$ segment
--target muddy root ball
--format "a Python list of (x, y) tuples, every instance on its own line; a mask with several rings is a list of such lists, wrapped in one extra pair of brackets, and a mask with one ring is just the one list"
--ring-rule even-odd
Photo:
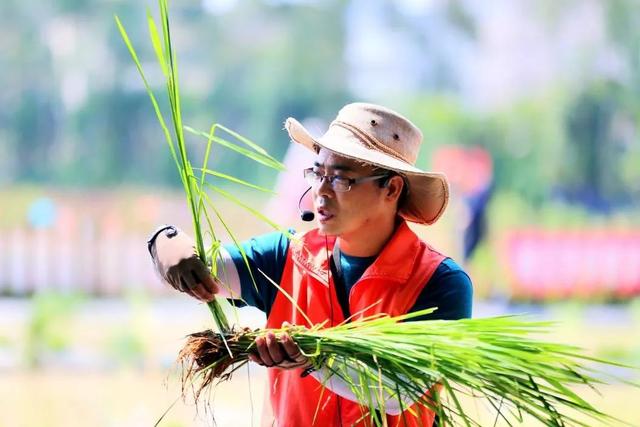
[[(253, 332), (247, 328), (231, 331), (223, 336), (215, 331), (208, 330), (191, 334), (187, 337), (187, 341), (183, 348), (180, 352), (178, 358), (183, 367), (183, 393), (189, 384), (194, 387), (194, 393), (197, 399), (201, 391), (216, 380), (221, 381), (229, 379), (234, 369), (229, 369), (232, 365), (247, 362), (248, 350), (254, 339)], [(193, 383), (197, 375), (202, 372), (202, 377), (198, 384)]]

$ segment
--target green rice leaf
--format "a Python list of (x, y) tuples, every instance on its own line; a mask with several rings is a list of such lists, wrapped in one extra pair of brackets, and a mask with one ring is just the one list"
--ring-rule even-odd
[[(274, 159), (259, 152), (252, 151), (243, 147), (216, 136), (212, 136), (211, 140), (218, 144), (234, 151), (240, 154), (266, 166), (279, 171), (283, 171), (286, 169), (282, 163)], [(206, 132), (198, 131), (188, 126), (184, 126), (186, 131), (205, 138), (211, 138)]]
[(208, 175), (215, 176), (244, 186), (264, 192), (272, 194), (277, 194), (273, 190), (262, 187), (256, 185), (240, 179), (226, 174), (209, 169), (199, 169), (204, 173)]
[(149, 31), (150, 36), (152, 43), (158, 62), (161, 67), (164, 76), (167, 78), (169, 77), (169, 73), (166, 62), (166, 58), (165, 58), (157, 27), (153, 18), (150, 11), (148, 11), (147, 16)]
[(237, 198), (228, 192), (218, 187), (212, 185), (208, 183), (205, 183), (206, 186), (217, 193), (241, 207), (251, 213), (255, 216), (268, 224), (274, 228), (275, 230), (282, 231), (282, 227), (273, 221), (256, 209), (252, 207), (241, 201)]
[(257, 144), (247, 138), (232, 130), (228, 128), (223, 125), (219, 124), (218, 127), (245, 144), (251, 148), (255, 151), (271, 159), (276, 162), (278, 161), (270, 155), (269, 155), (267, 151)]
[(153, 106), (155, 113), (169, 147), (173, 159), (178, 167), (180, 166), (172, 138), (154, 94), (150, 87), (143, 69), (136, 52), (131, 42), (127, 33), (118, 16), (114, 16), (114, 17), (121, 36), (134, 62), (145, 87), (147, 93)]

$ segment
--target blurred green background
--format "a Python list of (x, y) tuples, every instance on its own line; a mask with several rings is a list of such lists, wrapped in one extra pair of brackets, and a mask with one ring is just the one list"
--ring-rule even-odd
[[(583, 346), (588, 353), (640, 366), (640, 9), (636, 0), (496, 0), (187, 0), (170, 2), (174, 43), (178, 57), (185, 124), (204, 130), (219, 122), (252, 139), (288, 165), (290, 171), (281, 176), (230, 151), (215, 147), (210, 167), (277, 191), (277, 197), (229, 186), (229, 190), (285, 227), (306, 228), (295, 215), (304, 157), (290, 151), (283, 121), (295, 116), (319, 136), (342, 105), (355, 101), (379, 102), (403, 113), (423, 130), (425, 140), (417, 166), (445, 171), (452, 181), (452, 201), (444, 217), (434, 227), (415, 227), (422, 237), (466, 266), (475, 285), (475, 316), (525, 312), (559, 322), (552, 338)], [(186, 334), (211, 326), (206, 307), (164, 287), (153, 273), (146, 251), (146, 238), (159, 224), (172, 223), (189, 230), (189, 217), (172, 160), (141, 81), (115, 26), (113, 15), (119, 15), (139, 53), (152, 87), (164, 102), (162, 80), (147, 33), (146, 12), (157, 13), (154, 1), (94, 0), (61, 0), (54, 2), (2, 0), (0, 8), (0, 254), (0, 426), (152, 425), (181, 393), (174, 360)], [(211, 425), (214, 414), (218, 425), (259, 425), (264, 372), (254, 366), (218, 391), (209, 408), (197, 412), (190, 403), (176, 403), (161, 426)], [(640, 392), (615, 384), (594, 398), (603, 408), (638, 426), (640, 417), (631, 403), (640, 401)], [(271, 230), (269, 226), (233, 205), (213, 197), (240, 239)], [(242, 309), (242, 324), (261, 325), (261, 313)], [(194, 159), (202, 158), (203, 141), (189, 136), (188, 145)], [(624, 372), (625, 379), (638, 380), (638, 374)]]

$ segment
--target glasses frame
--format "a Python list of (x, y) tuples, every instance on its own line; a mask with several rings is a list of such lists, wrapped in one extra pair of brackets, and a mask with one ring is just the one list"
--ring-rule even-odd
[[(308, 184), (312, 186), (317, 185), (322, 185), (323, 179), (327, 179), (333, 191), (340, 192), (347, 192), (351, 190), (352, 186), (364, 182), (377, 180), (382, 178), (386, 178), (393, 175), (387, 174), (374, 175), (356, 178), (349, 178), (336, 175), (323, 175), (313, 170), (313, 168), (305, 168), (303, 172), (304, 177)], [(336, 179), (347, 181), (349, 184), (347, 190), (337, 190), (334, 185)], [(310, 182), (309, 177), (307, 177), (312, 173), (320, 179), (317, 183)]]

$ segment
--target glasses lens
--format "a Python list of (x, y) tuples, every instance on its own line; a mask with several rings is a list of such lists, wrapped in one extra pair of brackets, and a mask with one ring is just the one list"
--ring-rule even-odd
[(338, 177), (337, 176), (333, 178), (332, 187), (336, 192), (345, 192), (350, 190), (350, 183), (349, 179)]
[(311, 169), (308, 169), (304, 170), (304, 176), (308, 184), (313, 186), (314, 185), (318, 184), (320, 182), (321, 178), (320, 174), (319, 174)]

